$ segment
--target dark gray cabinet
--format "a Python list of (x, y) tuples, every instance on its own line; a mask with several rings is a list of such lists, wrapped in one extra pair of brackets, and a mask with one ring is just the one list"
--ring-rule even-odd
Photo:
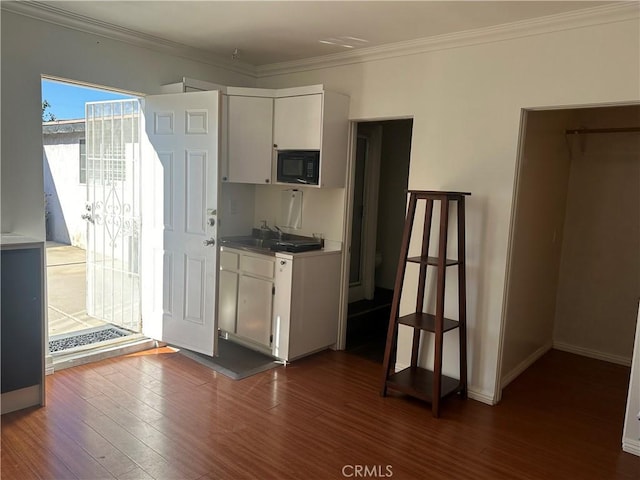
[(1, 379), (2, 409), (3, 413), (34, 405), (44, 405), (44, 360), (45, 354), (43, 266), (44, 262), (44, 243), (22, 237), (3, 234), (0, 255), (1, 287), (0, 296)]

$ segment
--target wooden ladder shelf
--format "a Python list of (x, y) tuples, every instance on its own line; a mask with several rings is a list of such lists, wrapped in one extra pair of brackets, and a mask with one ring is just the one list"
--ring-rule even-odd
[[(399, 262), (396, 276), (383, 365), (382, 397), (386, 395), (388, 390), (395, 390), (431, 403), (433, 416), (438, 418), (441, 399), (454, 393), (460, 393), (464, 399), (467, 394), (466, 313), (465, 244), (465, 197), (471, 193), (458, 192), (410, 190), (409, 204), (404, 228)], [(399, 308), (407, 262), (420, 264), (415, 313), (399, 317)], [(458, 328), (459, 338), (460, 372), (459, 379), (442, 375), (442, 361), (444, 333)], [(458, 321), (444, 318), (446, 268), (458, 266)], [(413, 327), (413, 338), (410, 367), (395, 373), (395, 361), (397, 346), (398, 324)], [(426, 200), (425, 215), (420, 256), (408, 258), (411, 235), (418, 200)], [(451, 201), (457, 202), (457, 224), (458, 260), (448, 259), (446, 255), (447, 246), (449, 211)], [(417, 366), (422, 335), (422, 331), (434, 333), (434, 366), (433, 371)], [(435, 315), (423, 312), (428, 265), (436, 268), (437, 275), (436, 286), (436, 300)], [(429, 256), (429, 246), (434, 203), (440, 201), (440, 214), (438, 248), (438, 256)]]

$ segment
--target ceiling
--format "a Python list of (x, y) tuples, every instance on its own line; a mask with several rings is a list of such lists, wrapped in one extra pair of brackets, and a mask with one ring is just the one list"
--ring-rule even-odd
[(361, 49), (411, 41), (460, 32), (480, 29), (593, 7), (612, 2), (570, 1), (326, 1), (60, 1), (30, 2), (31, 6), (74, 17), (78, 21), (105, 26), (114, 25), (118, 29), (141, 34), (176, 43), (229, 59), (238, 51), (234, 59), (245, 64), (260, 66), (330, 55)]

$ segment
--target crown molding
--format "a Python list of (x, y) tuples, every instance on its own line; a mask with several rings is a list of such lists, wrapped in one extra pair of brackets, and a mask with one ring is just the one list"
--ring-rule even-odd
[(618, 2), (614, 4), (596, 7), (490, 27), (447, 34), (410, 41), (402, 42), (367, 48), (361, 48), (341, 53), (287, 62), (258, 66), (254, 69), (258, 78), (281, 75), (387, 59), (397, 57), (420, 54), (441, 50), (484, 44), (549, 33), (611, 23), (640, 19), (640, 2)]
[(146, 34), (63, 10), (50, 4), (46, 4), (36, 1), (1, 1), (1, 10), (79, 31), (119, 41), (158, 52), (192, 60), (228, 70), (255, 78), (255, 66), (235, 60), (228, 60), (219, 55), (154, 36)]
[(196, 61), (255, 78), (260, 78), (387, 59), (397, 57), (420, 54), (441, 50), (477, 45), (598, 25), (640, 19), (640, 3), (635, 1), (629, 2), (617, 2), (612, 4), (490, 27), (367, 48), (360, 48), (351, 51), (293, 61), (256, 66), (242, 62), (229, 60), (219, 55), (101, 21), (65, 11), (49, 4), (29, 0), (25, 1), (0, 1), (2, 10), (80, 31), (123, 42), (140, 47)]

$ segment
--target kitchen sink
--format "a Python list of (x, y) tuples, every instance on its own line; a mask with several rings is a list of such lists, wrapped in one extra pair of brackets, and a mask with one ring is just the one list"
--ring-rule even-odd
[(317, 239), (294, 235), (286, 234), (279, 238), (262, 238), (254, 236), (242, 236), (226, 237), (221, 239), (221, 244), (231, 247), (240, 248), (258, 251), (262, 253), (272, 254), (276, 251), (301, 252), (311, 250), (316, 250), (322, 248), (321, 244)]
[(252, 250), (261, 253), (272, 254), (272, 247), (277, 241), (277, 239), (265, 238), (259, 238), (252, 236), (235, 236), (231, 237), (227, 237), (221, 238), (221, 244), (231, 247)]
[(229, 242), (245, 246), (269, 249), (276, 241), (275, 239), (266, 239), (251, 237), (236, 237), (228, 239)]

